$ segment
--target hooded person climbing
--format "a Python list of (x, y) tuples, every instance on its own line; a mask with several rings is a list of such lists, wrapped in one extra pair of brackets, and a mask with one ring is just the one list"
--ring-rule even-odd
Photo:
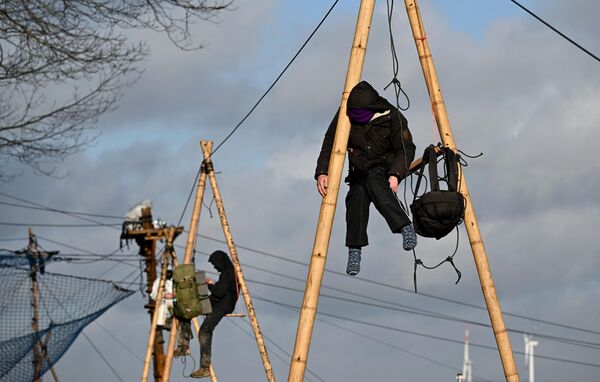
[[(415, 156), (415, 147), (406, 119), (401, 112), (384, 98), (366, 81), (362, 81), (351, 90), (347, 103), (347, 114), (351, 123), (350, 133), (348, 142), (349, 174), (345, 180), (350, 187), (345, 200), (346, 208), (346, 245), (349, 249), (346, 273), (352, 276), (359, 274), (362, 248), (368, 245), (367, 229), (370, 203), (373, 203), (385, 220), (393, 233), (401, 233), (403, 237), (403, 249), (409, 251), (417, 245), (417, 238), (411, 222), (396, 196), (399, 182), (408, 175), (408, 169)], [(338, 109), (325, 135), (315, 171), (318, 192), (325, 198), (328, 182), (328, 168), (336, 131), (339, 113)]]
[(208, 260), (220, 274), (217, 282), (207, 278), (208, 289), (211, 293), (209, 297), (212, 307), (212, 312), (206, 316), (203, 323), (200, 327), (199, 338), (201, 353), (200, 368), (192, 373), (190, 377), (197, 378), (201, 378), (210, 376), (212, 337), (214, 329), (223, 317), (227, 314), (233, 312), (239, 295), (237, 282), (232, 262), (225, 252), (218, 250), (211, 254)]

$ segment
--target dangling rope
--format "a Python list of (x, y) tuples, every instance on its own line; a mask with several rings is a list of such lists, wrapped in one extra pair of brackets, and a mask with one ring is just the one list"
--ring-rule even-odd
[[(392, 63), (393, 77), (391, 81), (384, 88), (385, 91), (390, 85), (394, 84), (394, 90), (396, 101), (396, 105), (399, 110), (405, 111), (409, 109), (410, 105), (410, 100), (407, 94), (402, 88), (401, 82), (397, 78), (399, 71), (399, 61), (398, 59), (394, 41), (392, 25), (392, 21), (394, 5), (394, 0), (386, 0), (387, 10), (388, 29), (389, 31), (391, 53), (392, 59)], [(399, 107), (399, 100), (400, 96), (401, 92), (403, 94), (407, 102), (406, 107)]]
[[(393, 83), (395, 98), (395, 105), (398, 110), (407, 111), (410, 106), (410, 100), (407, 94), (403, 89), (401, 83), (397, 78), (399, 71), (399, 62), (395, 46), (392, 23), (394, 8), (394, 0), (386, 0), (387, 8), (387, 19), (390, 42), (390, 46), (392, 61), (392, 65), (393, 79), (384, 87), (384, 91)], [(404, 206), (408, 207), (407, 198), (407, 188), (408, 180), (404, 179), (403, 196), (404, 204), (402, 204), (395, 193), (394, 193), (400, 204), (405, 211), (408, 217), (410, 217), (410, 210)], [(404, 154), (406, 172), (410, 178), (411, 188), (413, 187), (412, 176), (409, 171), (410, 164), (406, 155), (406, 150), (404, 142), (402, 138), (402, 147)], [(401, 107), (399, 99), (401, 94), (403, 94), (407, 102), (406, 107)], [(406, 127), (401, 124), (400, 129), (400, 133), (403, 138), (404, 136), (402, 130)]]

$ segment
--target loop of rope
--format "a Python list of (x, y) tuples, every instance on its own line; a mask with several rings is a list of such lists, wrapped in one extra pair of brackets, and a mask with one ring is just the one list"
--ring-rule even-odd
[(459, 245), (460, 232), (458, 227), (462, 224), (462, 220), (456, 227), (456, 245), (454, 250), (452, 254), (445, 259), (434, 266), (429, 266), (425, 265), (423, 261), (416, 257), (416, 252), (413, 248), (414, 265), (413, 272), (413, 277), (414, 289), (415, 293), (418, 293), (417, 286), (417, 269), (419, 265), (426, 269), (431, 270), (435, 269), (439, 267), (443, 264), (447, 262), (452, 266), (455, 271), (457, 275), (457, 279), (455, 282), (455, 286), (461, 280), (462, 274), (460, 270), (456, 266), (453, 260), (458, 251)]

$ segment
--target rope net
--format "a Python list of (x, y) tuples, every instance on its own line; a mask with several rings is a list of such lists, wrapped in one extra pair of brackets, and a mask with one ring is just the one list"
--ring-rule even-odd
[[(117, 303), (134, 293), (109, 281), (85, 278), (42, 271), (44, 269), (38, 257), (31, 256), (27, 251), (16, 252), (0, 250), (0, 355), (0, 382), (10, 382), (31, 381), (47, 372), (53, 364), (57, 362), (74, 341), (78, 334), (91, 322)], [(36, 278), (37, 302), (34, 306), (34, 291), (32, 278)], [(37, 331), (32, 327), (37, 304)], [(51, 257), (43, 262), (53, 261)], [(38, 268), (39, 272), (31, 271)]]

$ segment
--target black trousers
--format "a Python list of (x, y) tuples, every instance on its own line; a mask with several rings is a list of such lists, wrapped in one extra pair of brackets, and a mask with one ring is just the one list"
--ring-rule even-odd
[(370, 204), (373, 203), (378, 211), (384, 218), (393, 233), (400, 233), (402, 228), (411, 223), (409, 219), (389, 185), (388, 177), (383, 167), (375, 167), (366, 174), (353, 173), (349, 178), (350, 188), (346, 197), (346, 222), (347, 226), (346, 237), (346, 246), (361, 248), (368, 245), (367, 224), (368, 226)]
[(201, 367), (205, 368), (210, 366), (211, 362), (212, 344), (212, 338), (213, 332), (217, 325), (226, 314), (218, 310), (214, 310), (209, 314), (207, 315), (200, 327), (199, 338), (201, 353), (201, 357), (200, 361)]

